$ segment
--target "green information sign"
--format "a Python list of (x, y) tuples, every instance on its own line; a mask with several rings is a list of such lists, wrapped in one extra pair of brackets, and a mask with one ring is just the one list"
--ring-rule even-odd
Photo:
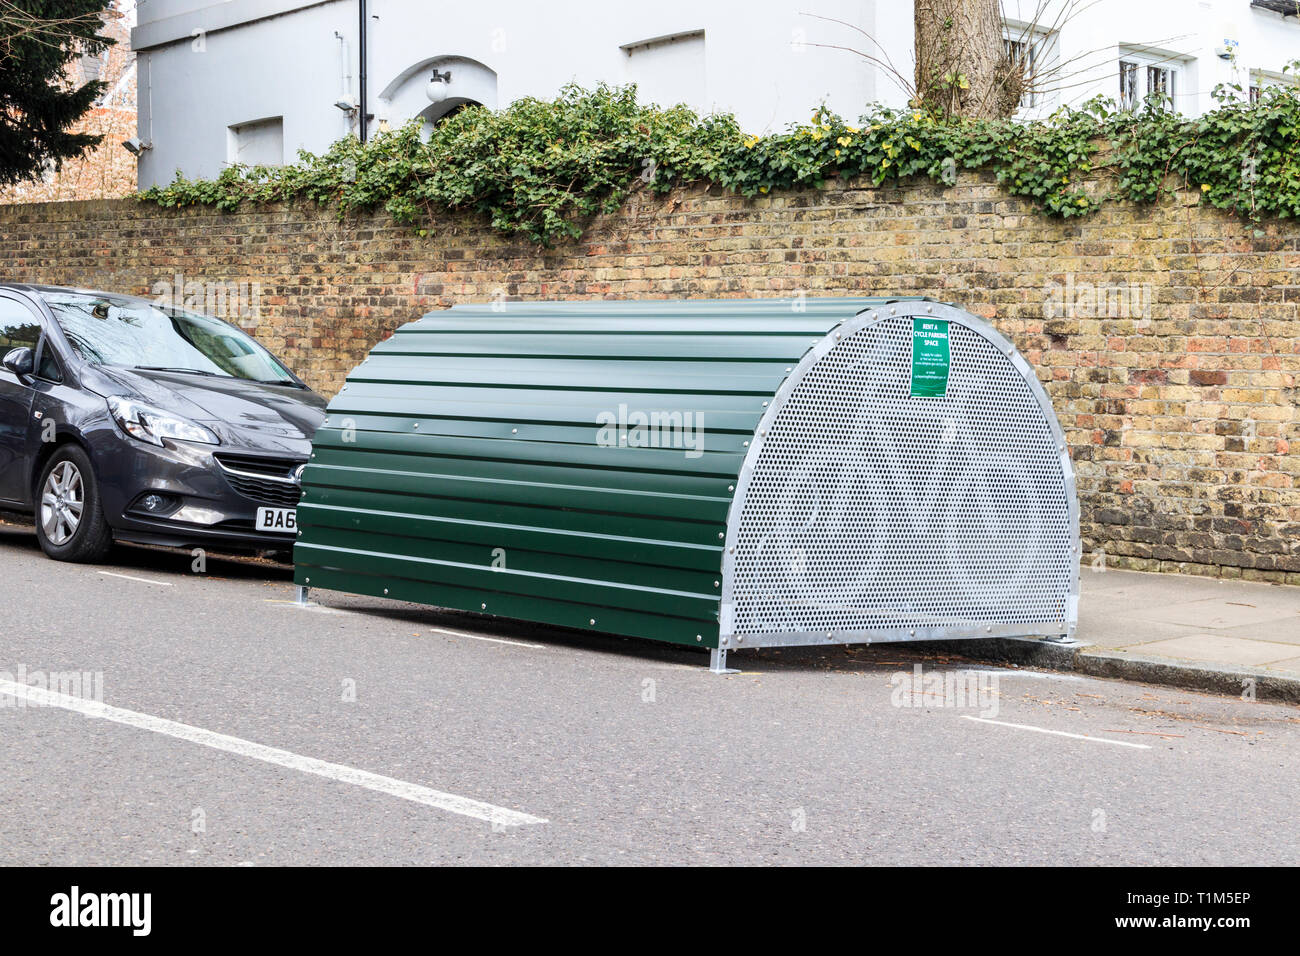
[(913, 318), (911, 397), (946, 397), (950, 364), (949, 325), (947, 320), (919, 318)]

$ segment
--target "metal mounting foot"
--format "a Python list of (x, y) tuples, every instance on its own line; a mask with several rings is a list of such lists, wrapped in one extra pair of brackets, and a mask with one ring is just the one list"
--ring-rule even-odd
[(298, 606), (305, 607), (309, 604), (308, 597), (310, 588), (305, 586), (299, 585), (295, 587), (295, 596), (294, 603)]
[(1042, 639), (1044, 642), (1067, 646), (1079, 643), (1074, 637), (1072, 632), (1064, 634), (1045, 635)]
[(710, 661), (709, 672), (716, 674), (739, 674), (739, 670), (726, 667), (727, 649), (713, 648), (710, 652)]

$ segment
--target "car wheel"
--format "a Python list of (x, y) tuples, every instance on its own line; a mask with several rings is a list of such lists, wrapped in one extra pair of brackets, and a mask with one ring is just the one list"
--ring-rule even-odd
[(55, 452), (43, 469), (37, 488), (36, 513), (37, 536), (42, 549), (52, 559), (75, 562), (96, 562), (106, 555), (112, 545), (112, 532), (104, 518), (96, 480), (89, 456), (79, 445), (66, 445)]

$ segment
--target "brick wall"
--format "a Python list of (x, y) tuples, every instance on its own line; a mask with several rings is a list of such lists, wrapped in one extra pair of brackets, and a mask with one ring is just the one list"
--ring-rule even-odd
[(320, 390), (332, 394), (371, 345), (401, 323), (439, 306), (503, 296), (525, 298), (921, 293), (948, 300), (993, 321), (1034, 363), (1069, 437), (1078, 474), (1085, 550), (1115, 565), (1300, 583), (1300, 456), (1297, 452), (1296, 374), (1300, 369), (1300, 223), (1271, 223), (1257, 228), (1198, 204), (1193, 193), (1148, 209), (1113, 203), (1091, 219), (1065, 223), (1040, 216), (984, 178), (968, 177), (949, 190), (923, 185), (878, 190), (838, 186), (749, 200), (695, 188), (660, 198), (634, 196), (619, 215), (596, 220), (578, 245), (547, 251), (500, 238), (475, 218), (447, 218), (424, 238), (380, 215), (339, 223), (332, 213), (309, 208), (266, 208), (227, 215), (204, 209), (169, 211), (127, 200), (0, 207), (0, 277), (177, 296), (216, 291), (218, 310), (241, 322)]

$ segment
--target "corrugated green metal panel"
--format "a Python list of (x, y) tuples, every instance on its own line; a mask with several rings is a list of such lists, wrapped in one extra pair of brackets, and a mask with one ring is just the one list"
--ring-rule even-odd
[[(709, 647), (717, 646), (722, 546), (736, 479), (762, 412), (798, 359), (833, 327), (855, 314), (899, 299), (754, 300), (508, 303), (502, 306), (459, 306), (410, 323), (372, 350), (331, 404), (304, 477), (295, 560), (300, 584)], [(699, 424), (702, 448), (692, 447), (693, 431), (672, 447), (611, 446), (620, 416), (634, 428), (636, 412), (680, 417), (681, 426)]]

